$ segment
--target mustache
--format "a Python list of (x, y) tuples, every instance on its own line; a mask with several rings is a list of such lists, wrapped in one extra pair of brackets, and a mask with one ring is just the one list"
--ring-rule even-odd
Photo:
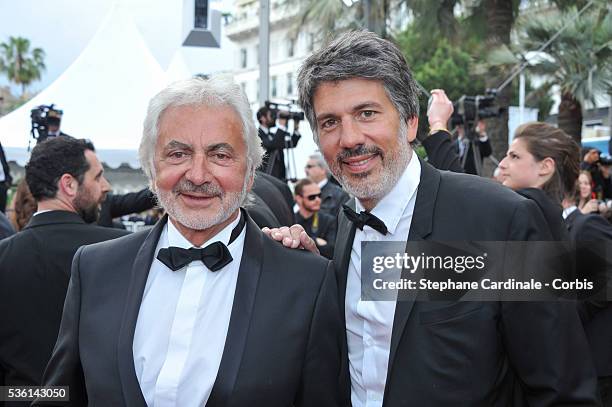
[(179, 183), (175, 185), (172, 191), (174, 194), (187, 193), (196, 193), (203, 194), (209, 196), (218, 196), (222, 197), (224, 193), (223, 189), (219, 185), (211, 183), (206, 183), (199, 185), (197, 185), (186, 179), (182, 179)]
[(384, 158), (384, 154), (381, 148), (374, 146), (359, 145), (354, 148), (350, 149), (345, 149), (336, 156), (336, 161), (337, 159), (338, 164), (341, 164), (343, 160), (353, 157), (357, 156), (377, 154)]

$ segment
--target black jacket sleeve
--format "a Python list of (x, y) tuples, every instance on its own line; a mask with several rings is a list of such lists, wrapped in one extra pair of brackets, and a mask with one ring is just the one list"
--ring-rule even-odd
[(57, 340), (51, 357), (43, 375), (42, 386), (69, 386), (69, 395), (70, 401), (65, 403), (34, 401), (31, 406), (83, 406), (88, 405), (83, 372), (80, 359), (79, 348), (79, 328), (81, 293), (79, 266), (81, 254), (85, 247), (81, 247), (75, 255), (72, 266), (72, 270)]
[(421, 142), (427, 153), (429, 163), (439, 170), (447, 170), (459, 173), (463, 173), (464, 171), (460, 161), (459, 156), (448, 132), (442, 130), (434, 133), (429, 136)]

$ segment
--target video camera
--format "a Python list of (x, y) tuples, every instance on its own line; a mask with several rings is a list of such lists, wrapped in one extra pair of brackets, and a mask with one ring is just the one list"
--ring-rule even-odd
[(62, 110), (56, 109), (54, 104), (49, 105), (40, 105), (31, 110), (31, 136), (38, 142), (45, 140), (48, 136), (49, 125), (60, 125), (63, 112)]
[(265, 101), (265, 106), (271, 111), (273, 120), (276, 121), (277, 118), (284, 118), (296, 121), (303, 121), (305, 117), (304, 113), (296, 103), (292, 102), (284, 103)]
[(469, 96), (463, 95), (458, 101), (454, 103), (454, 111), (451, 117), (451, 123), (453, 126), (462, 125), (467, 125), (471, 127), (479, 120), (489, 118), (501, 116), (505, 111), (505, 109), (496, 105), (496, 101), (497, 91), (488, 88), (484, 95)]

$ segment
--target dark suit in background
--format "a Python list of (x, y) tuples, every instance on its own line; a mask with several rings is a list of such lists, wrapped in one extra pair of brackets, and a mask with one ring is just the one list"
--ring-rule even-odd
[(102, 203), (100, 207), (100, 212), (99, 219), (97, 223), (99, 226), (112, 227), (114, 218), (135, 213), (139, 213), (150, 209), (154, 207), (156, 203), (155, 195), (147, 188), (140, 191), (126, 194), (107, 194), (106, 198)]
[[(606, 273), (601, 270), (602, 260), (608, 261), (606, 253), (612, 241), (612, 225), (599, 214), (583, 214), (576, 208), (565, 220), (571, 240), (576, 244), (577, 265), (584, 265), (578, 269), (579, 277), (602, 278), (606, 280), (602, 283), (607, 287), (609, 293), (612, 293), (609, 271)], [(600, 389), (605, 407), (612, 405), (612, 304), (604, 298), (598, 298), (594, 300), (586, 300), (579, 303), (579, 310), (590, 346), (599, 379)], [(590, 268), (599, 269), (598, 272)]]
[[(586, 339), (573, 303), (525, 302), (477, 302), (417, 301), (413, 298), (397, 303), (393, 325), (384, 401), (384, 407), (427, 407), (450, 406), (483, 407), (572, 405), (596, 406), (596, 381)], [(422, 162), (420, 180), (408, 240), (457, 241), (507, 241), (552, 240), (545, 220), (535, 203), (516, 194), (510, 190), (483, 178), (439, 171)], [(343, 317), (347, 272), (356, 228), (341, 211), (334, 257)], [(347, 365), (343, 377), (349, 380)], [(345, 364), (349, 351), (345, 348)]]
[(0, 242), (0, 313), (2, 320), (0, 327), (0, 385), (26, 385), (31, 386), (40, 384), (43, 372), (50, 356), (57, 337), (74, 254), (80, 246), (124, 236), (128, 232), (86, 224), (76, 213), (64, 211), (47, 211), (34, 216), (22, 231)]
[(328, 214), (336, 218), (343, 204), (345, 204), (350, 198), (348, 194), (340, 187), (328, 180), (325, 185), (321, 189), (321, 207), (320, 211)]
[(267, 174), (257, 170), (252, 190), (258, 197), (262, 199), (271, 210), (282, 226), (292, 226), (295, 222), (293, 207), (294, 201), (290, 190), (287, 184)]
[(261, 228), (265, 227), (274, 228), (281, 227), (281, 225), (277, 218), (272, 211), (261, 197), (252, 191), (251, 193), (253, 200), (252, 204), (247, 205), (245, 208), (248, 213), (256, 224)]
[[(265, 236), (254, 222), (247, 218), (245, 244), (240, 266), (229, 326), (220, 366), (207, 406), (292, 406), (333, 407), (338, 405), (340, 361), (342, 330), (336, 294), (337, 287), (331, 263), (310, 253), (287, 249)], [(166, 223), (166, 218), (149, 231), (139, 232), (119, 240), (85, 247), (76, 254), (56, 348), (45, 372), (44, 385), (70, 385), (71, 405), (146, 406), (134, 368), (133, 343), (136, 324), (148, 274), (161, 233)], [(87, 385), (87, 395), (85, 391), (83, 379)]]
[(0, 161), (4, 174), (4, 180), (0, 180), (0, 212), (5, 212), (6, 206), (7, 196), (7, 192), (10, 187), (12, 183), (12, 178), (10, 174), (10, 169), (2, 146), (0, 142)]
[[(297, 223), (302, 226), (308, 235), (316, 242), (316, 238), (320, 238), (326, 241), (328, 244), (320, 246), (317, 241), (317, 246), (320, 252), (320, 254), (329, 259), (333, 258), (334, 247), (336, 238), (336, 228), (337, 218), (320, 211), (307, 218), (302, 217), (299, 211), (296, 215)], [(316, 226), (315, 223), (315, 217), (316, 219)]]

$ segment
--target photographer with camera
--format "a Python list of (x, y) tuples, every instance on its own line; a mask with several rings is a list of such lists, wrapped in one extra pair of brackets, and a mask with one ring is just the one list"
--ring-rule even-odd
[[(291, 173), (290, 162), (286, 166), (284, 149), (288, 149), (287, 154), (294, 154), (290, 149), (294, 148), (301, 137), (299, 133), (299, 129), (300, 115), (286, 111), (280, 111), (274, 107), (270, 107), (270, 103), (266, 101), (266, 106), (261, 107), (257, 112), (257, 119), (259, 123), (258, 134), (262, 141), (262, 145), (266, 152), (260, 170), (285, 182), (289, 178), (295, 178), (295, 173)], [(294, 125), (294, 129), (291, 135), (288, 130), (288, 123), (289, 119), (293, 119)], [(275, 125), (278, 111), (278, 126)]]
[(592, 187), (597, 199), (601, 200), (608, 199), (612, 199), (612, 190), (610, 180), (610, 176), (609, 167), (612, 163), (610, 159), (600, 157), (600, 151), (594, 148), (587, 147), (582, 150), (582, 161), (580, 166), (581, 170), (590, 172), (592, 180)]
[(31, 131), (31, 136), (39, 143), (51, 137), (64, 136), (71, 137), (60, 130), (63, 111), (55, 108), (55, 104), (50, 105), (41, 105), (31, 110), (31, 122), (32, 126)]

